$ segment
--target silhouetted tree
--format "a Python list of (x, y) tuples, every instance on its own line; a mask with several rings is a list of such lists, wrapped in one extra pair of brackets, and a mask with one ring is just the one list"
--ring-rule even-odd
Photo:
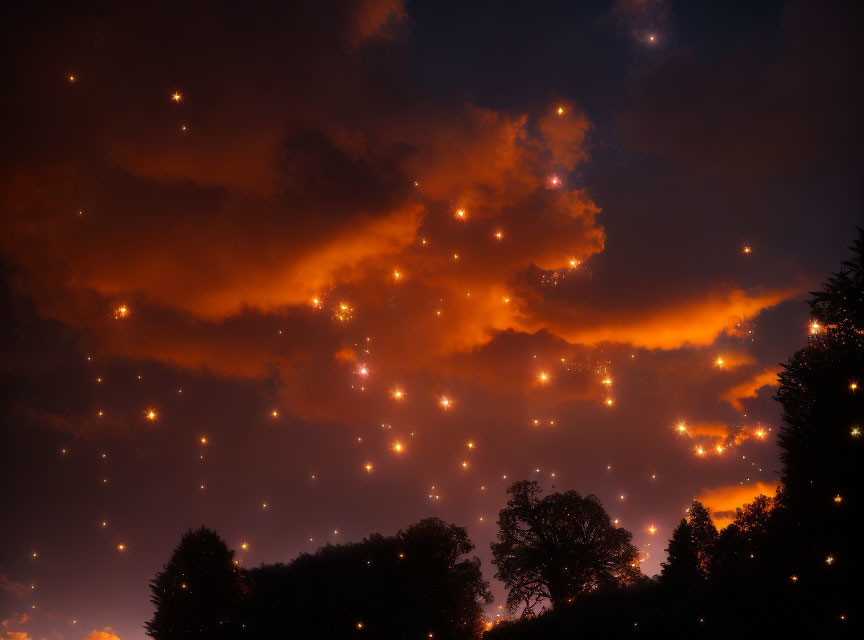
[(674, 529), (666, 550), (668, 555), (666, 563), (662, 563), (662, 571), (661, 575), (663, 583), (669, 586), (685, 588), (691, 587), (699, 582), (702, 576), (699, 566), (698, 549), (693, 539), (691, 527), (685, 518)]
[(822, 606), (818, 618), (831, 619), (856, 606), (861, 594), (858, 584), (863, 569), (860, 548), (860, 507), (862, 496), (861, 452), (864, 423), (864, 232), (860, 231), (852, 247), (853, 258), (843, 264), (842, 270), (828, 279), (821, 291), (813, 293), (809, 304), (813, 320), (808, 345), (792, 356), (780, 374), (780, 385), (776, 398), (782, 404), (784, 422), (779, 437), (781, 449), (783, 490), (778, 495), (776, 537), (772, 543), (780, 550), (775, 573), (787, 580), (792, 573), (798, 577), (798, 591), (808, 591), (815, 607)]
[(535, 481), (521, 481), (513, 484), (508, 490), (510, 497), (506, 507), (500, 511), (498, 523), (498, 542), (491, 545), (497, 572), (495, 577), (503, 581), (509, 591), (507, 604), (511, 613), (524, 604), (523, 615), (531, 615), (536, 605), (544, 599), (549, 599), (554, 607), (579, 595), (605, 587), (632, 584), (642, 577), (637, 558), (637, 550), (631, 543), (632, 533), (622, 528), (616, 528), (598, 498), (592, 495), (584, 497), (575, 491), (551, 494), (539, 500), (540, 489)]
[(460, 559), (474, 549), (465, 529), (433, 518), (423, 520), (392, 536), (372, 534), (361, 542), (323, 547), (314, 554), (303, 554), (289, 564), (264, 566), (250, 571), (251, 594), (245, 616), (248, 624), (246, 637), (251, 639), (300, 638), (305, 640), (355, 638), (361, 630), (367, 637), (379, 639), (426, 638), (431, 632), (434, 638), (478, 639), (483, 627), (482, 605), (493, 599), (481, 574), (479, 558)]
[(720, 532), (715, 543), (709, 566), (709, 576), (715, 590), (723, 590), (740, 593), (749, 592), (751, 584), (762, 580), (766, 562), (765, 552), (768, 548), (774, 499), (760, 494), (751, 502), (736, 510), (736, 516), (733, 522)]
[(782, 503), (803, 515), (812, 511), (827, 516), (838, 511), (832, 504), (835, 495), (851, 499), (850, 491), (860, 488), (860, 475), (857, 471), (860, 461), (854, 428), (864, 421), (864, 292), (864, 232), (853, 245), (854, 259), (844, 263), (845, 269), (830, 278), (821, 292), (814, 293), (809, 303), (814, 321), (808, 346), (793, 355), (781, 373), (777, 398), (783, 406), (784, 424), (779, 437), (784, 465), (782, 470), (783, 490)]
[(694, 500), (688, 511), (688, 521), (691, 532), (691, 536), (697, 552), (699, 570), (703, 577), (707, 577), (715, 543), (718, 537), (718, 533), (710, 514), (710, 510), (698, 500)]
[(243, 593), (240, 571), (234, 563), (234, 553), (215, 532), (203, 527), (183, 535), (170, 560), (151, 582), (151, 600), (156, 608), (152, 618), (145, 626), (148, 635), (157, 640), (223, 639), (228, 640), (237, 638), (242, 628), (238, 618), (238, 609)]

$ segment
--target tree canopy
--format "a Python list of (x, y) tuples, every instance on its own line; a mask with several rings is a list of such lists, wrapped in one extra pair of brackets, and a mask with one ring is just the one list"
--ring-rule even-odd
[(372, 534), (359, 543), (329, 545), (312, 554), (302, 554), (288, 564), (265, 565), (249, 570), (238, 569), (233, 562), (233, 554), (217, 534), (203, 528), (185, 535), (163, 571), (152, 582), (154, 617), (147, 625), (147, 633), (158, 640), (186, 638), (246, 638), (250, 639), (294, 638), (305, 640), (355, 638), (358, 631), (380, 640), (433, 637), (472, 640), (480, 636), (484, 623), (482, 606), (493, 599), (482, 576), (479, 558), (465, 558), (474, 548), (465, 529), (432, 517), (414, 524), (392, 536)]
[(157, 640), (231, 639), (236, 638), (242, 627), (238, 616), (243, 590), (240, 571), (234, 562), (234, 554), (215, 531), (202, 527), (194, 531), (190, 530), (182, 536), (169, 561), (151, 582), (151, 600), (155, 607), (154, 616), (145, 626), (148, 635)]
[(510, 496), (506, 507), (500, 511), (498, 523), (498, 542), (492, 543), (493, 561), (497, 568), (496, 578), (502, 580), (509, 591), (507, 605), (511, 613), (524, 606), (523, 615), (531, 615), (538, 604), (548, 599), (554, 607), (579, 595), (607, 587), (631, 584), (642, 578), (638, 560), (638, 550), (631, 544), (632, 534), (625, 529), (614, 526), (598, 498), (592, 495), (584, 496), (575, 491), (550, 494), (541, 499), (539, 486), (534, 481), (519, 481), (507, 489)]

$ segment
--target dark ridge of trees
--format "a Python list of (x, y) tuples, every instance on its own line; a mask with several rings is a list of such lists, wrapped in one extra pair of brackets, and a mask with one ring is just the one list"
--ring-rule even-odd
[[(364, 637), (378, 639), (427, 638), (478, 639), (484, 626), (482, 606), (493, 599), (481, 574), (479, 558), (460, 559), (474, 549), (465, 529), (430, 517), (392, 536), (373, 534), (357, 544), (329, 545), (312, 554), (302, 554), (290, 563), (267, 565), (245, 571), (233, 565), (233, 554), (215, 533), (203, 528), (186, 534), (163, 572), (151, 584), (156, 612), (146, 628), (149, 635), (157, 640), (181, 638), (242, 638), (269, 640), (276, 638), (316, 640)], [(200, 589), (194, 586), (207, 577), (210, 582)]]

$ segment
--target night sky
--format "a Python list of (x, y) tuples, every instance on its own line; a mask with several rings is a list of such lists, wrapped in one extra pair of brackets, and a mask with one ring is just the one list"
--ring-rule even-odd
[(138, 640), (152, 611), (147, 585), (186, 529), (204, 524), (218, 531), (248, 568), (378, 532), (389, 534), (430, 515), (467, 527), (497, 599), (487, 612), (495, 617), (506, 596), (488, 560), (508, 484), (529, 478), (549, 489), (595, 493), (641, 549), (645, 574), (658, 573), (671, 530), (697, 496), (727, 523), (730, 510), (777, 486), (777, 364), (806, 344), (810, 323), (804, 299), (842, 261), (862, 219), (862, 32), (853, 3), (600, 1), (524, 3), (360, 0), (298, 3), (12, 3), (4, 9), (0, 248), (2, 315), (2, 425), (0, 435), (0, 638)]

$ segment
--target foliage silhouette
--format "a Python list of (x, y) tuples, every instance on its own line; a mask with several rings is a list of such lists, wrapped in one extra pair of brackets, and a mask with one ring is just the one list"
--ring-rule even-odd
[(234, 564), (234, 554), (214, 531), (201, 527), (182, 536), (169, 561), (151, 582), (151, 600), (156, 609), (152, 619), (145, 626), (148, 635), (156, 640), (205, 639), (235, 639), (243, 628), (238, 615), (243, 593), (240, 569)]
[(537, 605), (548, 598), (554, 607), (581, 594), (601, 589), (636, 583), (642, 576), (639, 566), (637, 549), (631, 544), (632, 534), (625, 529), (615, 527), (596, 495), (582, 496), (576, 491), (550, 494), (540, 500), (540, 487), (534, 481), (519, 481), (507, 489), (510, 496), (506, 507), (500, 511), (498, 541), (491, 545), (497, 572), (495, 577), (503, 581), (508, 591), (507, 607), (512, 613), (522, 606), (524, 615), (532, 615)]
[(664, 584), (678, 588), (694, 588), (703, 577), (699, 567), (698, 549), (693, 539), (691, 526), (686, 519), (682, 519), (680, 523), (674, 529), (667, 548), (667, 561), (662, 564), (662, 570), (661, 579)]
[(482, 606), (491, 602), (491, 595), (481, 573), (479, 558), (460, 559), (474, 549), (464, 528), (429, 517), (392, 536), (373, 534), (358, 543), (323, 547), (314, 554), (303, 554), (289, 564), (264, 565), (250, 570), (240, 570), (233, 564), (233, 554), (217, 534), (204, 528), (185, 534), (168, 564), (151, 583), (156, 612), (147, 627), (148, 634), (157, 640), (182, 638), (317, 639), (356, 638), (359, 631), (369, 638), (391, 639), (436, 637), (466, 640), (478, 638), (484, 626)]

